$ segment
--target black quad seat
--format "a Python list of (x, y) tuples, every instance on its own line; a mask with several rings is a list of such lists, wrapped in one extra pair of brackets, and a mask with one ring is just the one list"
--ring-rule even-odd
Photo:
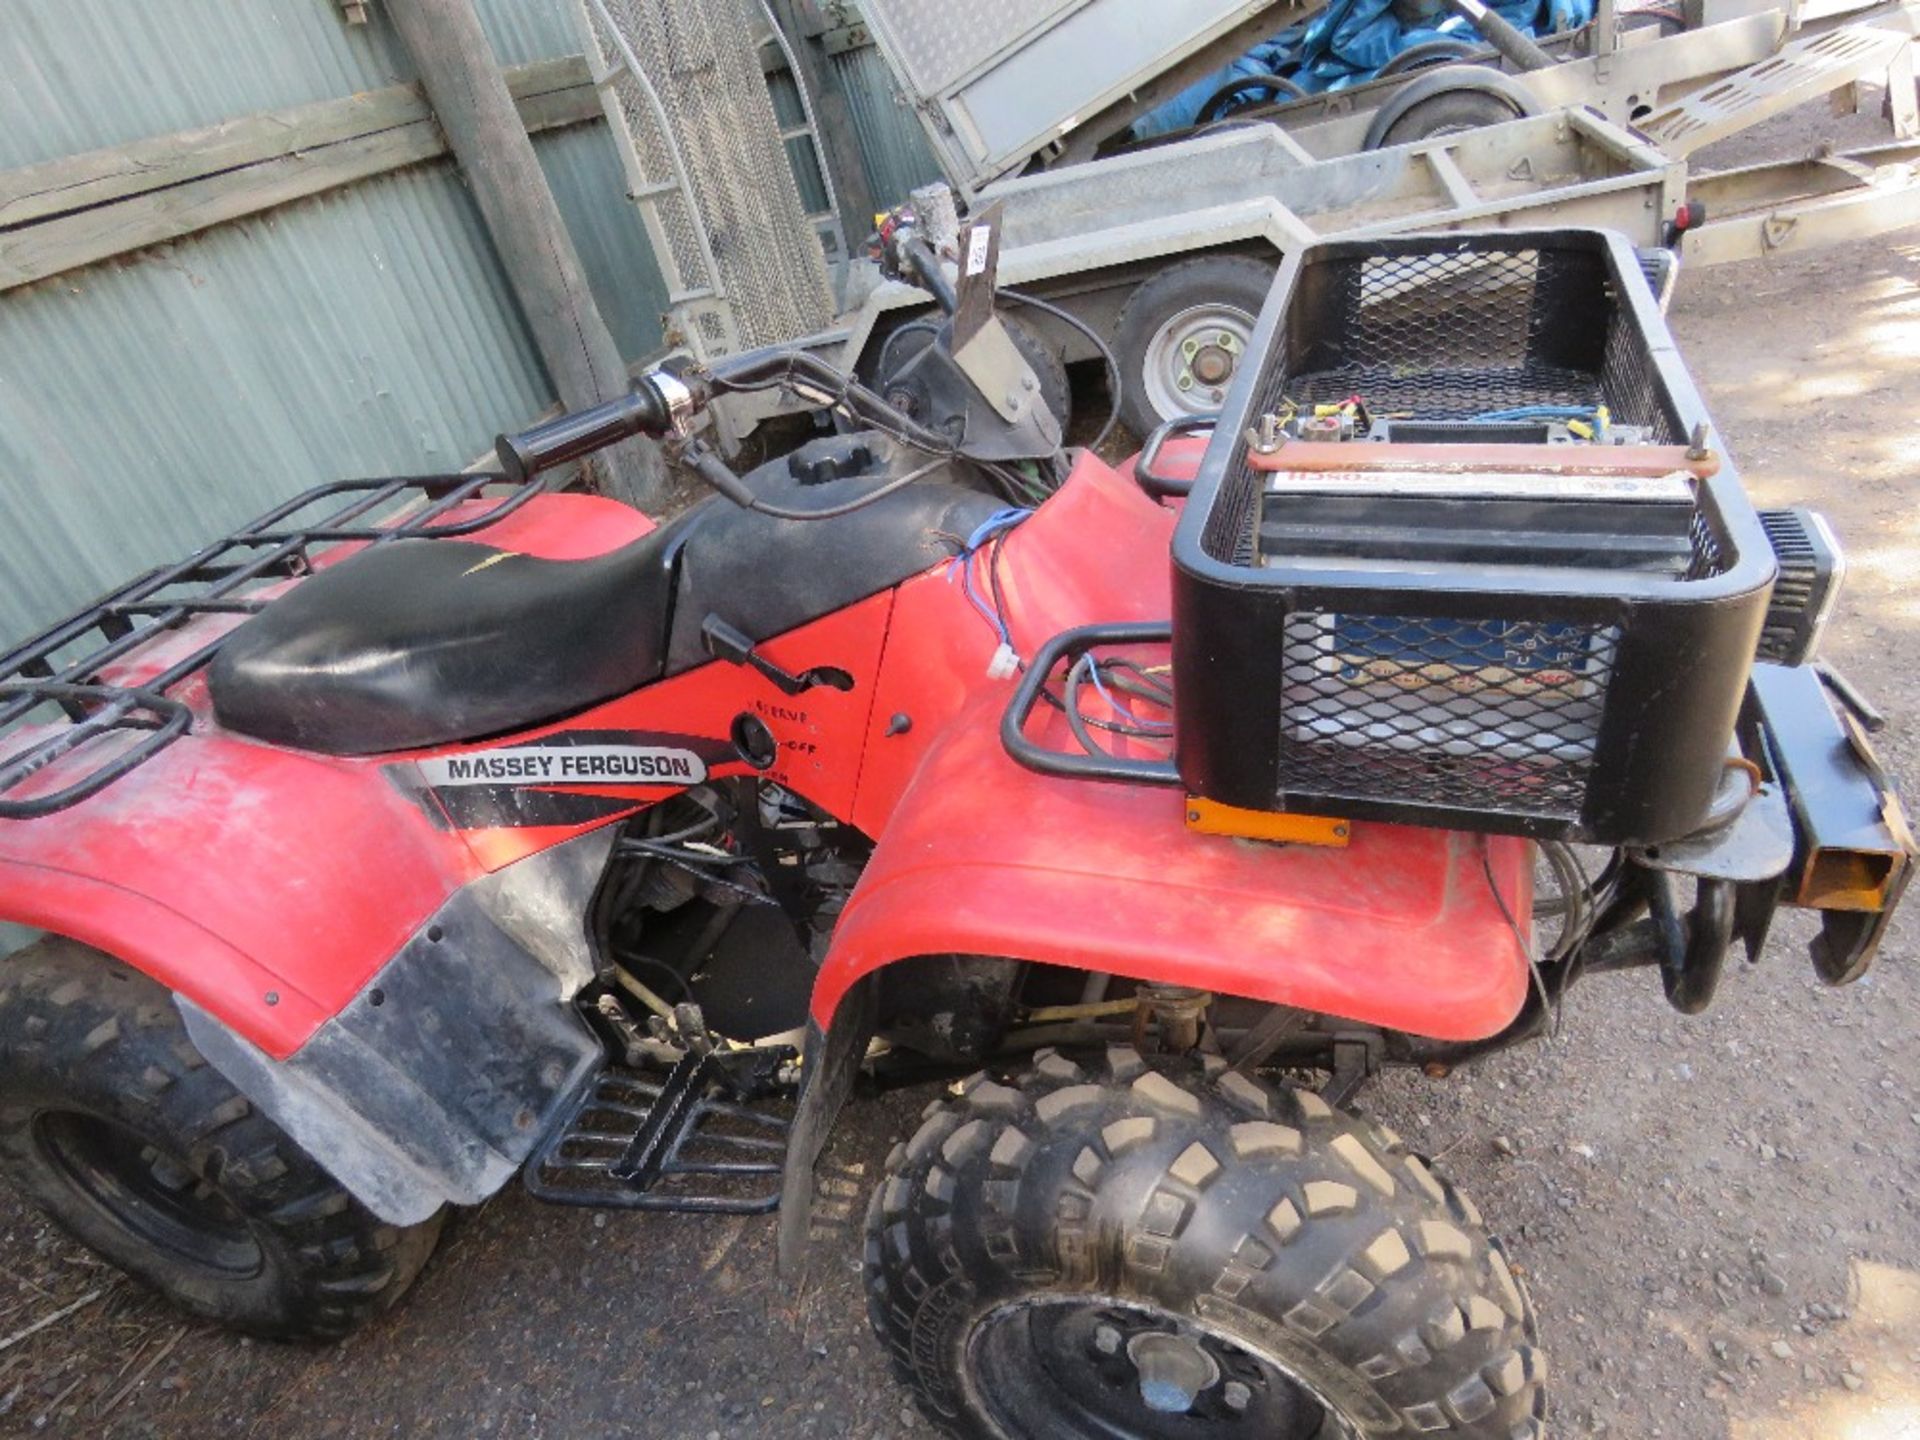
[(673, 578), (666, 558), (674, 530), (655, 531), (614, 553), (584, 561), (547, 561), (477, 543), (407, 539), (367, 551), (314, 575), (233, 633), (214, 661), (209, 677), (216, 717), (230, 730), (288, 746), (341, 756), (424, 748), (523, 728), (657, 680), (665, 663), (661, 623)]
[[(387, 753), (480, 739), (547, 723), (708, 661), (699, 630), (711, 613), (760, 642), (892, 586), (950, 554), (1000, 502), (972, 490), (928, 479), (831, 521), (787, 522), (710, 499), (621, 549), (586, 561), (544, 560), (469, 541), (412, 539), (371, 548), (305, 580), (229, 636), (208, 673), (215, 714), (225, 728), (274, 743), (337, 756)], [(830, 508), (888, 481), (888, 472), (803, 486), (777, 461), (749, 478), (763, 498), (793, 508)]]

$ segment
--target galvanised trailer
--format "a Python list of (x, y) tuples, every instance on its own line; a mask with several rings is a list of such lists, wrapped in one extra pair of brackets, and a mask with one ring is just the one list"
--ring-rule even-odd
[[(1639, 247), (1671, 247), (1690, 263), (1718, 263), (1880, 233), (1920, 220), (1912, 46), (1920, 7), (1902, 4), (1853, 11), (1799, 7), (1748, 14), (1516, 75), (1478, 64), (1453, 64), (1288, 105), (1245, 112), (1193, 134), (1072, 163), (1075, 141), (1027, 158), (1034, 172), (978, 184), (979, 170), (954, 177), (972, 211), (1002, 207), (1001, 278), (1072, 313), (1116, 352), (1133, 429), (1215, 411), (1223, 400), (1280, 257), (1315, 241), (1411, 232), (1593, 224), (1621, 231)], [(1703, 147), (1823, 95), (1858, 109), (1862, 84), (1884, 86), (1893, 144), (1708, 174), (1696, 173), (1689, 158)], [(818, 347), (876, 379), (886, 337), (928, 309), (924, 291), (897, 282), (879, 287)], [(1422, 129), (1427, 106), (1473, 94), (1510, 108), (1498, 123), (1438, 126), (1413, 143), (1397, 143), (1410, 117)], [(1063, 361), (1094, 359), (1099, 348), (1071, 326), (1033, 309), (1023, 316)]]

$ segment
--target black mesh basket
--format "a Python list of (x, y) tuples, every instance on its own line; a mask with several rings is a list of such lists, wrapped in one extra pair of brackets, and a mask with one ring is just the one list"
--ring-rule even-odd
[[(1318, 245), (1290, 257), (1264, 310), (1176, 534), (1173, 635), (1180, 776), (1192, 793), (1229, 804), (1613, 843), (1664, 842), (1698, 826), (1718, 784), (1774, 575), (1773, 554), (1678, 356), (1630, 246), (1610, 233), (1577, 230), (1394, 238)], [(1459, 484), (1436, 495), (1370, 488), (1366, 440), (1353, 440), (1354, 482), (1331, 493), (1290, 493), (1250, 460), (1247, 432), (1267, 414), (1303, 413), (1354, 399), (1397, 432), (1476, 444)], [(1626, 501), (1572, 474), (1604, 447), (1568, 446), (1568, 476), (1537, 472), (1521, 487), (1474, 493), (1471, 471), (1499, 470), (1493, 446), (1532, 436), (1520, 415), (1602, 412), (1643, 448), (1703, 441), (1719, 468), (1705, 477), (1677, 470)]]

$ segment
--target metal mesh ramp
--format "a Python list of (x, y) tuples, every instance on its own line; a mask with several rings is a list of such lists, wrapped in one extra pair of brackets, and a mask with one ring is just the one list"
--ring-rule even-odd
[(1686, 95), (1641, 120), (1635, 127), (1676, 159), (1775, 115), (1863, 78), (1885, 77), (1894, 100), (1894, 131), (1904, 139), (1913, 132), (1913, 36), (1900, 30), (1862, 24), (1799, 39), (1783, 47), (1776, 55)]
[(744, 0), (576, 0), (576, 18), (629, 181), (669, 290), (672, 312), (668, 343), (686, 345), (704, 359), (788, 340), (826, 328), (833, 311), (823, 252), (799, 195), (758, 59), (755, 31)]

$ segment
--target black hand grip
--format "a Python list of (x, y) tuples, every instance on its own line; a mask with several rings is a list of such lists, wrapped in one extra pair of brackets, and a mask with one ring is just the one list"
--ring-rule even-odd
[(641, 434), (665, 434), (673, 421), (665, 398), (649, 379), (643, 377), (628, 394), (584, 410), (565, 414), (515, 435), (502, 435), (496, 439), (496, 455), (507, 478), (519, 483), (541, 472), (569, 462), (617, 442)]

